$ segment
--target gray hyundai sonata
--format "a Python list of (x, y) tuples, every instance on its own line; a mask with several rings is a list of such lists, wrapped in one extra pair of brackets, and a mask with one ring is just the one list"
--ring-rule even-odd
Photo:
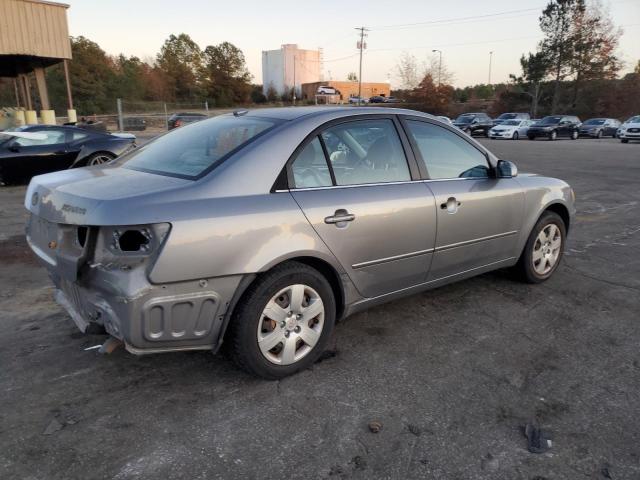
[(30, 213), (26, 232), (30, 246), (46, 267), (56, 287), (55, 297), (82, 331), (94, 325), (122, 342), (134, 354), (194, 350), (219, 350), (224, 340), (239, 367), (268, 379), (281, 378), (311, 365), (324, 350), (337, 320), (369, 307), (499, 268), (512, 267), (522, 279), (533, 284), (547, 280), (559, 266), (574, 209), (574, 191), (562, 180), (517, 172), (515, 164), (497, 158), (469, 136), (429, 115), (409, 110), (382, 108), (305, 107), (233, 112), (177, 129), (106, 165), (69, 170), (33, 177), (24, 202)]

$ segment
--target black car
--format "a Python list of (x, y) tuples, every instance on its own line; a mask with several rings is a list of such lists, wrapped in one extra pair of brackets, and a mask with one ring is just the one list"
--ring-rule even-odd
[(493, 126), (499, 125), (503, 123), (508, 120), (530, 120), (530, 113), (504, 113), (493, 120)]
[(605, 136), (616, 137), (616, 133), (621, 124), (621, 122), (616, 119), (608, 118), (594, 118), (586, 121), (579, 127), (579, 136), (587, 136), (593, 138), (601, 138)]
[(369, 103), (385, 103), (386, 101), (385, 97), (376, 95), (378, 96), (373, 96), (369, 98)]
[(171, 130), (187, 124), (197, 122), (208, 118), (208, 116), (204, 114), (196, 113), (177, 113), (170, 116), (168, 120), (168, 130)]
[(131, 134), (111, 134), (98, 132), (73, 126), (34, 125), (13, 128), (0, 133), (0, 184), (13, 184), (27, 182), (35, 175), (71, 168), (101, 164), (110, 161), (135, 146), (135, 136)]
[(466, 113), (457, 117), (453, 124), (455, 126), (462, 130), (466, 133), (470, 135), (480, 132), (489, 137), (489, 131), (493, 125), (492, 119), (486, 113)]
[(566, 137), (576, 140), (579, 136), (579, 130), (581, 123), (578, 117), (567, 115), (551, 115), (543, 118), (538, 122), (529, 127), (527, 132), (527, 136), (531, 141), (538, 137), (544, 137), (550, 140), (555, 140), (559, 137)]

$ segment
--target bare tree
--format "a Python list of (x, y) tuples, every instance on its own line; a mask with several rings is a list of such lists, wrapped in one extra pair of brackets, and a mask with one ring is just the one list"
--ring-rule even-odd
[(404, 51), (400, 56), (396, 66), (397, 75), (400, 80), (401, 86), (403, 89), (412, 90), (416, 88), (422, 79), (419, 72), (420, 69), (416, 57)]

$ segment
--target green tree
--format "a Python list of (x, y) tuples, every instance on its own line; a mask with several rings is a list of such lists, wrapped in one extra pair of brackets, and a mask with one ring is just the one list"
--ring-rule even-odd
[(520, 60), (522, 71), (522, 76), (510, 75), (510, 78), (520, 87), (523, 92), (531, 98), (531, 114), (533, 118), (537, 118), (538, 106), (542, 91), (541, 86), (549, 68), (549, 60), (545, 54), (541, 51), (534, 53), (528, 53), (528, 56), (523, 55)]
[(572, 29), (574, 18), (579, 12), (585, 12), (585, 0), (552, 0), (543, 11), (540, 20), (540, 27), (545, 37), (540, 44), (540, 50), (550, 63), (550, 72), (553, 78), (554, 86), (552, 105), (552, 113), (557, 113), (560, 94), (560, 82), (571, 74), (574, 55), (572, 40), (573, 33)]
[(251, 75), (247, 70), (243, 51), (227, 41), (215, 46), (207, 46), (204, 51), (204, 63), (206, 74), (207, 91), (210, 97), (214, 99), (217, 106), (227, 106), (248, 101), (251, 90)]
[(167, 86), (169, 97), (165, 100), (192, 101), (201, 99), (203, 95), (202, 77), (203, 73), (203, 54), (199, 47), (187, 34), (182, 33), (177, 36), (172, 34), (164, 43), (156, 59), (156, 66), (166, 74)]

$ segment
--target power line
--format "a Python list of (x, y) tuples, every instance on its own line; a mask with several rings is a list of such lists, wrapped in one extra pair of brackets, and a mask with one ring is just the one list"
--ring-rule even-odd
[(478, 19), (502, 16), (516, 13), (531, 12), (535, 11), (539, 13), (544, 6), (540, 7), (507, 11), (490, 14), (478, 15), (463, 17), (458, 17), (446, 19), (442, 19), (430, 21), (401, 24), (375, 26), (370, 28), (373, 30), (378, 30), (402, 28), (415, 26), (428, 25), (453, 22), (457, 21)]

